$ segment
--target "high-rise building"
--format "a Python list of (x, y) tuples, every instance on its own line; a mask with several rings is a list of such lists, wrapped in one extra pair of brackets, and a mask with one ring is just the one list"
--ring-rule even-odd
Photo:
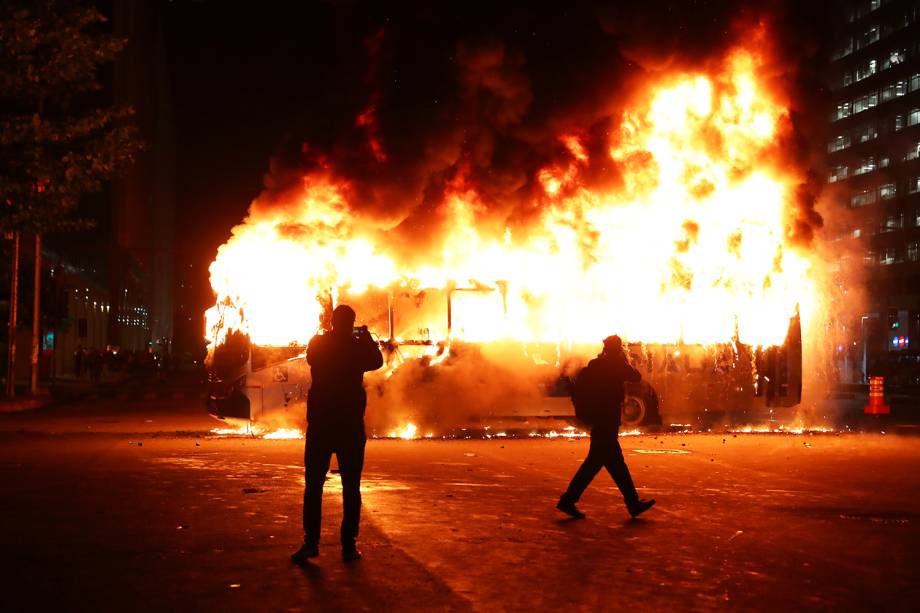
[[(130, 168), (103, 193), (88, 195), (81, 203), (80, 215), (97, 223), (92, 230), (47, 236), (43, 242), (45, 275), (42, 282), (44, 326), (42, 332), (47, 347), (53, 349), (52, 365), (41, 372), (59, 377), (77, 374), (76, 353), (78, 349), (102, 351), (109, 345), (128, 351), (143, 351), (149, 346), (159, 353), (170, 351), (173, 328), (175, 179), (175, 131), (172, 99), (163, 32), (163, 3), (156, 0), (118, 0), (98, 5), (108, 18), (112, 33), (126, 40), (126, 45), (114, 63), (99, 70), (103, 88), (98, 94), (98, 103), (132, 107), (135, 112), (132, 120), (145, 147)], [(21, 350), (16, 353), (27, 362), (29, 351)], [(20, 372), (20, 377), (27, 376), (27, 363)], [(28, 347), (28, 336), (19, 347)]]
[(835, 48), (831, 54), (830, 82), (834, 103), (829, 119), (829, 137), (826, 147), (828, 193), (831, 201), (843, 209), (830, 214), (846, 221), (835, 228), (842, 270), (862, 270), (865, 275), (848, 275), (849, 283), (866, 283), (861, 310), (841, 315), (841, 327), (848, 330), (837, 349), (842, 380), (863, 382), (867, 375), (897, 372), (897, 364), (907, 356), (920, 354), (920, 0), (852, 0), (838, 4), (835, 17), (839, 27)]
[(132, 106), (135, 111), (135, 122), (147, 148), (113, 189), (111, 254), (109, 264), (112, 307), (109, 320), (109, 342), (130, 349), (142, 349), (152, 342), (158, 351), (168, 350), (173, 334), (175, 179), (175, 125), (163, 30), (162, 5), (154, 0), (133, 1), (117, 0), (114, 4), (112, 21), (115, 34), (127, 38), (127, 45), (116, 61), (114, 76), (114, 99), (117, 104)]

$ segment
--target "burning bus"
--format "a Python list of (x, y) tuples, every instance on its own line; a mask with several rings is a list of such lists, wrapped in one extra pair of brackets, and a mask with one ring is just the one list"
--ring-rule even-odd
[[(376, 335), (388, 359), (384, 369), (368, 377), (369, 414), (398, 423), (413, 415), (442, 427), (475, 419), (529, 415), (567, 417), (572, 414), (564, 382), (599, 349), (601, 339), (616, 332), (628, 342), (630, 357), (646, 381), (630, 389), (623, 410), (625, 424), (695, 423), (709, 415), (798, 404), (802, 387), (802, 325), (817, 309), (810, 253), (795, 242), (799, 177), (781, 155), (789, 114), (780, 97), (758, 80), (759, 56), (743, 49), (731, 52), (713, 74), (674, 74), (648, 86), (648, 96), (612, 122), (607, 141), (598, 147), (597, 136), (575, 130), (557, 135), (553, 156), (533, 169), (512, 203), (496, 201), (458, 163), (443, 173), (423, 201), (389, 214), (361, 209), (362, 192), (323, 158), (288, 191), (267, 193), (253, 203), (248, 217), (219, 250), (210, 270), (217, 303), (206, 314), (211, 384), (208, 409), (216, 416), (263, 420), (273, 411), (294, 411), (299, 421), (309, 376), (301, 352), (336, 303), (348, 303)], [(616, 183), (598, 186), (588, 179), (597, 155), (619, 170)]]
[[(385, 420), (386, 414), (438, 431), (532, 418), (572, 421), (574, 416), (569, 400), (571, 379), (599, 343), (567, 344), (511, 341), (477, 336), (480, 323), (506, 321), (507, 312), (501, 289), (477, 288), (423, 291), (413, 295), (406, 292), (386, 292), (384, 296), (353, 297), (349, 302), (368, 315), (372, 331), (386, 357), (383, 373), (370, 376), (371, 402), (383, 400), (385, 416), (372, 421), (390, 432), (397, 423)], [(628, 383), (620, 421), (627, 428), (662, 426), (662, 415), (672, 422), (706, 428), (718, 420), (751, 415), (757, 409), (795, 406), (801, 399), (802, 365), (800, 321), (797, 315), (790, 320), (787, 336), (782, 346), (754, 348), (735, 339), (724, 344), (630, 343), (628, 351), (630, 361), (644, 374), (642, 383)], [(214, 416), (267, 424), (269, 428), (301, 421), (309, 378), (303, 345), (271, 346), (253, 344), (246, 334), (233, 330), (214, 350), (209, 363), (208, 409)], [(444, 402), (432, 382), (455, 361), (467, 361), (486, 374), (500, 365), (481, 356), (480, 347), (500, 344), (503, 362), (511, 352), (518, 358), (513, 376), (528, 382), (538, 394), (505, 400), (492, 407), (472, 401), (461, 411), (440, 415)], [(411, 384), (413, 396), (424, 395), (435, 401), (429, 408), (405, 395), (387, 399), (388, 387), (407, 370), (417, 372), (420, 367), (425, 373)], [(477, 384), (473, 380), (450, 381), (452, 397), (477, 396), (462, 387)], [(395, 403), (412, 407), (409, 411), (392, 409)]]

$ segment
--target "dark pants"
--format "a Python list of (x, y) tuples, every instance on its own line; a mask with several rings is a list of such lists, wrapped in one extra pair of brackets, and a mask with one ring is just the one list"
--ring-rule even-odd
[(590, 436), (590, 445), (588, 455), (573, 477), (563, 497), (568, 501), (574, 503), (578, 501), (587, 487), (602, 468), (606, 468), (620, 490), (627, 505), (632, 506), (639, 500), (638, 495), (625, 462), (616, 430), (604, 429), (592, 429)]
[(322, 428), (312, 426), (308, 427), (305, 450), (305, 465), (306, 481), (304, 493), (303, 516), (304, 542), (310, 545), (317, 545), (320, 540), (323, 485), (329, 468), (332, 454), (336, 454), (343, 490), (343, 518), (341, 526), (341, 542), (343, 546), (353, 546), (359, 530), (361, 503), (360, 483), (363, 466), (366, 437), (362, 426), (347, 428), (332, 427)]

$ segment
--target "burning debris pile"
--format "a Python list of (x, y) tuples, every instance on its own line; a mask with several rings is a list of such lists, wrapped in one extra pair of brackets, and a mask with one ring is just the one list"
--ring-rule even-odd
[[(430, 116), (418, 119), (421, 136), (410, 153), (390, 123), (387, 91), (377, 91), (356, 116), (346, 138), (330, 147), (301, 143), (298, 164), (276, 164), (267, 189), (219, 251), (209, 271), (217, 302), (206, 314), (206, 333), (213, 349), (237, 331), (261, 346), (303, 346), (322, 325), (331, 304), (348, 301), (379, 337), (431, 363), (449, 356), (452, 343), (484, 346), (471, 354), (507, 364), (509, 342), (533, 364), (559, 367), (565, 353), (616, 332), (635, 344), (782, 346), (794, 317), (806, 322), (823, 307), (807, 245), (820, 219), (811, 207), (803, 171), (790, 152), (795, 135), (787, 93), (776, 83), (765, 26), (748, 30), (745, 45), (730, 47), (705, 64), (621, 77), (597, 103), (598, 110), (536, 123), (541, 107), (520, 52), (498, 42), (457, 43), (452, 60), (457, 101), (437, 117), (444, 127), (433, 130)], [(500, 381), (480, 384), (476, 393), (490, 395), (495, 404), (533, 401), (530, 383), (509, 367)], [(367, 40), (372, 81), (389, 34), (383, 30)], [(405, 392), (390, 397), (402, 405), (426, 382), (422, 372), (404, 376)], [(407, 360), (391, 360), (387, 377)], [(450, 390), (440, 389), (434, 402), (443, 403)], [(734, 361), (752, 359), (734, 351)]]

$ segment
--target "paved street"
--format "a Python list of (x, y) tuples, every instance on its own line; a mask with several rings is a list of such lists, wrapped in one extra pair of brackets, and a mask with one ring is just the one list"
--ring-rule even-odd
[(341, 512), (337, 474), (328, 481), (321, 557), (306, 569), (291, 565), (288, 556), (299, 545), (303, 441), (212, 437), (207, 431), (216, 425), (193, 399), (103, 400), (33, 413), (0, 416), (0, 466), (3, 572), (0, 608), (5, 611), (54, 608), (93, 610), (329, 610), (434, 608), (451, 610), (656, 609), (914, 609), (920, 594), (920, 472), (920, 438), (877, 434), (763, 435), (752, 434), (641, 435), (620, 438), (641, 493), (659, 504), (641, 519), (630, 520), (609, 477), (601, 473), (582, 501), (587, 520), (567, 520), (552, 507), (588, 447), (585, 440), (370, 441), (367, 451), (360, 563), (345, 567), (338, 556), (337, 525)]

